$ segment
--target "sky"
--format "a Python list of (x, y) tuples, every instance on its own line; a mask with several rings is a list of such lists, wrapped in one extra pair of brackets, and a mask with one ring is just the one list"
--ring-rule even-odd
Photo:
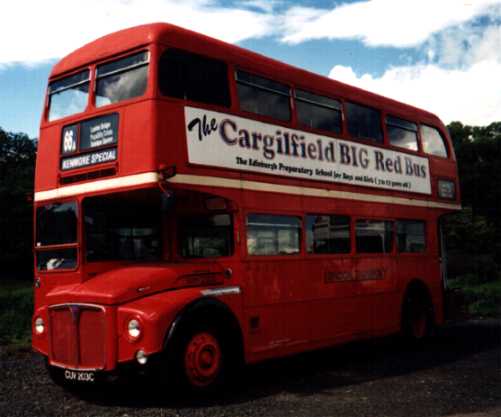
[(161, 21), (176, 24), (243, 47), (319, 74), (399, 100), (436, 113), (446, 123), (457, 120), (469, 125), (486, 125), (494, 121), (501, 121), (501, 0), (198, 0), (2, 0), (0, 7), (2, 22), (0, 26), (0, 127), (11, 132), (24, 132), (36, 138), (48, 78), (51, 68), (59, 59), (78, 47), (110, 32), (140, 24)]

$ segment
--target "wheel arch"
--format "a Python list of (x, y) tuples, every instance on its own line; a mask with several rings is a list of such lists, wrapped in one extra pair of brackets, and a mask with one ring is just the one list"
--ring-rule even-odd
[(433, 301), (432, 293), (429, 287), (426, 283), (422, 278), (417, 277), (410, 280), (406, 286), (405, 290), (402, 297), (400, 309), (400, 321), (403, 318), (405, 311), (406, 304), (411, 296), (416, 296), (421, 297), (429, 303), (430, 311), (433, 321), (436, 321), (435, 314), (435, 307)]
[(195, 323), (199, 320), (212, 323), (219, 328), (225, 330), (225, 334), (232, 345), (233, 351), (239, 361), (244, 361), (244, 344), (242, 328), (236, 315), (228, 305), (221, 300), (211, 297), (203, 297), (193, 301), (179, 311), (167, 330), (164, 339), (164, 349), (168, 349), (182, 330), (191, 324)]

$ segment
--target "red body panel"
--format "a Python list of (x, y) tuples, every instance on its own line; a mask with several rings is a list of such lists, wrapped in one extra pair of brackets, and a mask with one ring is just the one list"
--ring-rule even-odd
[[(92, 71), (97, 63), (145, 49), (150, 51), (148, 86), (143, 96), (99, 108), (92, 104), (93, 92), (85, 112), (51, 122), (47, 120), (47, 104), (42, 118), (36, 170), (35, 199), (37, 208), (52, 201), (77, 200), (79, 204), (88, 196), (147, 187), (157, 188), (159, 183), (138, 184), (114, 182), (106, 188), (92, 188), (96, 185), (174, 166), (178, 174), (160, 185), (174, 192), (190, 191), (217, 195), (232, 203), (235, 249), (231, 257), (192, 261), (177, 256), (163, 263), (146, 265), (121, 262), (87, 262), (82, 254), (84, 245), (82, 220), (79, 224), (78, 265), (74, 271), (40, 271), (35, 274), (41, 285), (35, 291), (35, 317), (41, 317), (50, 328), (42, 335), (33, 332), (33, 348), (48, 356), (52, 364), (70, 368), (100, 368), (111, 371), (119, 363), (133, 360), (139, 348), (148, 355), (161, 351), (173, 321), (187, 305), (207, 297), (203, 290), (223, 287), (238, 288), (236, 293), (216, 296), (234, 315), (241, 327), (246, 361), (251, 362), (351, 340), (399, 331), (403, 295), (410, 282), (417, 279), (425, 284), (431, 294), (437, 323), (443, 322), (442, 287), (437, 233), (439, 218), (459, 206), (459, 191), (453, 201), (438, 198), (437, 179), (450, 179), (458, 187), (457, 170), (451, 142), (443, 123), (430, 113), (308, 72), (192, 32), (164, 24), (155, 24), (130, 29), (109, 35), (79, 49), (60, 61), (52, 70), (51, 80), (89, 67)], [(351, 100), (381, 109), (383, 119), (387, 114), (434, 126), (446, 137), (449, 159), (392, 147), (387, 143), (370, 145), (427, 158), (430, 166), (432, 195), (424, 195), (330, 182), (322, 182), (190, 164), (188, 159), (184, 106), (204, 108), (299, 130), (294, 117), (288, 124), (240, 111), (233, 83), (230, 109), (162, 97), (157, 90), (157, 63), (159, 55), (166, 47), (175, 47), (225, 60), (229, 64), (230, 82), (237, 67), (273, 78), (279, 74), (280, 81), (345, 101)], [(426, 223), (427, 247), (423, 253), (398, 254), (395, 248), (388, 254), (364, 255), (356, 253), (353, 232), (350, 253), (337, 255), (314, 255), (306, 253), (303, 235), (300, 254), (292, 256), (248, 256), (246, 246), (246, 216), (249, 212), (296, 215), (334, 213), (357, 219), (423, 219)], [(60, 170), (60, 144), (63, 127), (98, 116), (117, 112), (119, 119), (118, 159), (114, 162), (64, 172)], [(260, 184), (253, 189), (193, 181), (189, 184), (175, 181), (183, 175)], [(132, 340), (127, 333), (127, 324), (133, 317), (140, 321), (143, 330), (140, 339)], [(77, 179), (77, 175), (95, 172), (112, 167), (114, 174), (98, 180)], [(366, 201), (322, 196), (330, 191), (368, 195)], [(71, 306), (81, 306), (79, 322), (72, 316)], [(294, 187), (295, 194), (282, 191), (281, 186)], [(176, 251), (174, 239), (165, 251)], [(351, 140), (346, 132), (336, 138)], [(48, 191), (54, 198), (43, 197)], [(313, 134), (317, 131), (300, 128)], [(337, 280), (340, 275), (350, 279)]]

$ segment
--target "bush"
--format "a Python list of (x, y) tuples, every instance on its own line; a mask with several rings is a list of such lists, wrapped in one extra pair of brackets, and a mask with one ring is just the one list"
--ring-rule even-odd
[(29, 344), (31, 332), (31, 320), (33, 309), (33, 292), (31, 286), (23, 288), (5, 288), (0, 290), (0, 344)]
[(474, 274), (468, 274), (460, 276), (456, 279), (450, 281), (450, 288), (455, 289), (460, 289), (464, 295), (469, 314), (475, 317), (501, 317), (501, 278), (499, 275), (489, 282), (484, 282), (484, 277)]

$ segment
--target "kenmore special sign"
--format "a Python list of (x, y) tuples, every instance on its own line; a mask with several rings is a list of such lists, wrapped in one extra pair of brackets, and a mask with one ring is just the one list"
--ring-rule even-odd
[(431, 194), (430, 176), (428, 159), (417, 156), (349, 141), (304, 132), (221, 113), (196, 108), (186, 107), (185, 114), (188, 154), (191, 163), (314, 180), (366, 186), (393, 190), (426, 194)]

